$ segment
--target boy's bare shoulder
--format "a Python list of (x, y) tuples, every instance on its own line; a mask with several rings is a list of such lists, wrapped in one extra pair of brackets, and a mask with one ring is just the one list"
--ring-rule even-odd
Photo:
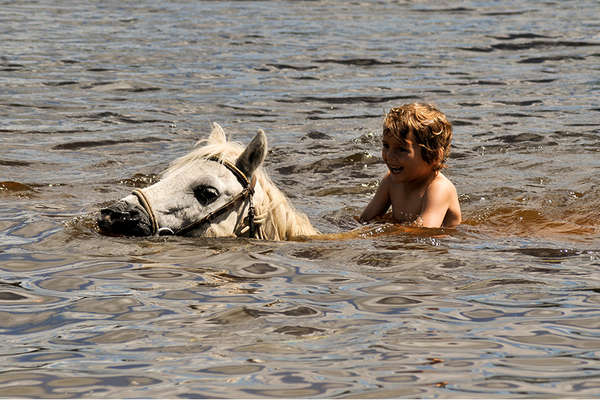
[(445, 193), (446, 194), (453, 197), (457, 196), (457, 192), (455, 186), (443, 173), (439, 172), (436, 177), (431, 183), (428, 190), (441, 194)]

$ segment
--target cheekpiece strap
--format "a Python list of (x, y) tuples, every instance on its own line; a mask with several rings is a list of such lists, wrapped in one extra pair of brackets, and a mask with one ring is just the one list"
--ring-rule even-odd
[(175, 232), (178, 234), (184, 234), (203, 224), (210, 222), (214, 218), (220, 215), (240, 200), (248, 198), (249, 202), (248, 219), (249, 235), (250, 238), (254, 238), (256, 233), (255, 214), (253, 203), (254, 190), (256, 183), (256, 176), (253, 176), (251, 182), (243, 172), (232, 163), (217, 156), (212, 156), (206, 159), (220, 163), (232, 172), (244, 189), (232, 198), (232, 199), (200, 220), (183, 227)]

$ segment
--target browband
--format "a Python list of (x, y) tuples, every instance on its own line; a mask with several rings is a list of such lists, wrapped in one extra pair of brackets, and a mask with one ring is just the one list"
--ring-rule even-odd
[(245, 188), (250, 185), (250, 181), (242, 171), (234, 164), (215, 155), (208, 158), (206, 160), (214, 161), (222, 164), (228, 168), (236, 177), (241, 185)]

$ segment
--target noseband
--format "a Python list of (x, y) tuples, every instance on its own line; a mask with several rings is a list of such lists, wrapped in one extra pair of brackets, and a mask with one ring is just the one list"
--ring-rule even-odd
[(256, 234), (255, 211), (253, 204), (254, 189), (256, 182), (256, 178), (254, 175), (250, 181), (243, 172), (233, 164), (226, 160), (223, 160), (216, 156), (213, 156), (206, 159), (220, 163), (233, 173), (243, 188), (241, 192), (234, 196), (226, 203), (199, 220), (184, 226), (176, 230), (168, 228), (160, 228), (153, 210), (145, 195), (141, 189), (136, 189), (131, 193), (136, 196), (140, 204), (149, 216), (152, 231), (151, 235), (164, 233), (166, 234), (183, 235), (191, 231), (204, 224), (209, 223), (240, 201), (247, 200), (249, 204), (247, 220), (248, 230), (250, 238), (254, 238)]

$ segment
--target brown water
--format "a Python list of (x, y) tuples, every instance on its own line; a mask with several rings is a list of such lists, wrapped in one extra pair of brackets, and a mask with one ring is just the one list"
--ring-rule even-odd
[[(600, 3), (592, 1), (418, 2), (282, 2), (98, 2), (93, 4), (42, 0), (0, 2), (0, 387), (0, 397), (479, 397), (596, 397), (600, 391), (600, 36)], [(177, 238), (106, 238), (95, 231), (93, 214), (101, 205), (149, 183), (176, 157), (186, 153), (216, 120), (239, 141), (248, 142), (258, 128), (266, 130), (271, 145), (266, 167), (275, 182), (323, 233), (336, 233), (358, 228), (352, 217), (364, 208), (386, 167), (379, 161), (380, 127), (384, 112), (392, 106), (411, 101), (436, 102), (456, 127), (448, 175), (458, 188), (465, 221), (457, 230), (407, 233), (389, 223), (366, 227), (362, 235), (335, 241), (279, 242)]]

